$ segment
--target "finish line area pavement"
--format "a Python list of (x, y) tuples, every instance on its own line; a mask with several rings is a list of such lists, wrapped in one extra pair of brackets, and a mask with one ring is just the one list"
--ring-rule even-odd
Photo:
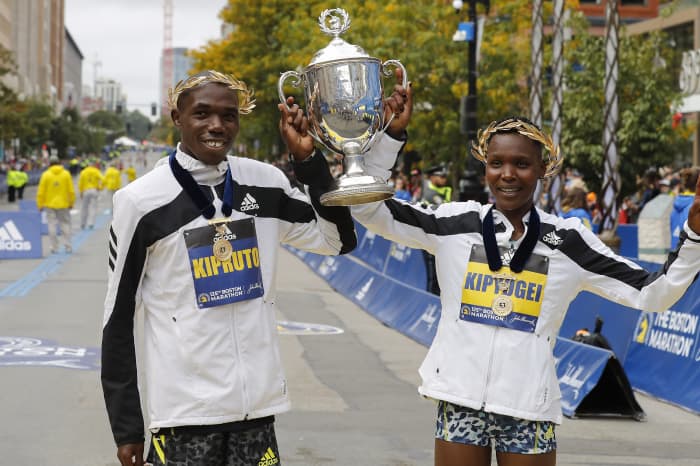
[[(336, 292), (297, 258), (282, 248), (278, 270), (278, 299), (281, 349), (293, 409), (275, 418), (282, 465), (309, 466), (344, 465), (375, 465), (398, 466), (432, 465), (436, 403), (418, 396), (418, 369), (428, 349), (385, 326)], [(42, 259), (0, 260), (0, 418), (3, 422), (0, 432), (1, 465), (21, 466), (117, 466), (116, 451), (109, 429), (99, 379), (99, 352), (107, 271), (108, 198), (101, 196), (98, 220), (95, 230), (76, 231), (79, 216), (73, 215), (74, 254), (45, 255)], [(647, 422), (624, 419), (566, 419), (557, 430), (559, 466), (600, 465), (667, 465), (700, 466), (700, 416), (637, 393), (637, 399), (647, 414)], [(29, 188), (24, 198), (32, 199), (35, 191)], [(1, 199), (0, 210), (13, 209)], [(44, 237), (44, 252), (49, 250)]]

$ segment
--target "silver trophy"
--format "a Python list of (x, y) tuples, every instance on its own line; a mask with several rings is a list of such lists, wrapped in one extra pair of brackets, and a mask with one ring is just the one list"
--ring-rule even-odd
[(402, 64), (396, 60), (381, 61), (368, 55), (363, 49), (340, 39), (339, 35), (348, 30), (350, 25), (348, 13), (344, 9), (336, 8), (323, 11), (319, 18), (320, 30), (333, 37), (328, 46), (318, 51), (303, 72), (289, 71), (282, 74), (278, 83), (278, 91), (281, 102), (286, 105), (286, 99), (283, 88), (286, 79), (293, 77), (292, 85), (297, 88), (303, 85), (311, 136), (326, 148), (343, 156), (344, 174), (338, 178), (336, 188), (320, 196), (320, 202), (327, 206), (346, 206), (383, 200), (393, 196), (393, 189), (380, 178), (365, 174), (363, 157), (391, 121), (384, 122), (384, 112), (382, 75), (390, 77), (393, 73), (389, 66), (401, 68), (403, 72), (403, 87), (407, 86), (407, 74)]

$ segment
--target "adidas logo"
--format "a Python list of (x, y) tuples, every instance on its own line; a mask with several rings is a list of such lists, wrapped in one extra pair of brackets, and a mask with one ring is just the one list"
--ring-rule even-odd
[(259, 462), (257, 466), (271, 466), (275, 465), (279, 463), (279, 459), (276, 456), (272, 449), (268, 447), (268, 448), (266, 452)]
[(7, 220), (0, 228), (0, 250), (13, 251), (31, 251), (31, 242), (25, 240), (23, 236), (12, 220)]
[(259, 206), (256, 199), (249, 193), (247, 193), (242, 202), (239, 210), (243, 212), (255, 209), (259, 209)]
[(556, 246), (560, 245), (563, 241), (555, 232), (556, 231), (551, 231), (551, 232), (545, 235), (542, 239), (542, 241), (554, 246)]

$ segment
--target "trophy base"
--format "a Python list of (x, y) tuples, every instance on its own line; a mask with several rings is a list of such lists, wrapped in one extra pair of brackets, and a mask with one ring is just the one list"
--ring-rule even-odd
[(394, 193), (393, 188), (377, 177), (364, 175), (358, 176), (349, 176), (343, 175), (338, 180), (338, 184), (337, 188), (321, 195), (320, 200), (321, 204), (325, 206), (348, 206), (373, 202), (380, 201), (393, 197)]

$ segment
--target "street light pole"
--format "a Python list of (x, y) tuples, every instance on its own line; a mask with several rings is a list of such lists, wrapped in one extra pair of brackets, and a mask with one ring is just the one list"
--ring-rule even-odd
[[(472, 36), (471, 40), (467, 40), (468, 44), (468, 93), (466, 97), (463, 97), (460, 103), (460, 115), (461, 113), (460, 131), (467, 136), (467, 143), (469, 148), (471, 142), (476, 140), (477, 136), (478, 123), (477, 114), (477, 85), (478, 69), (477, 64), (478, 42), (479, 34), (477, 16), (477, 3), (480, 1), (485, 4), (487, 12), (491, 3), (487, 0), (469, 0), (467, 13), (469, 22), (472, 26)], [(464, 3), (462, 0), (454, 0), (453, 6), (458, 14), (461, 10)], [(466, 165), (470, 169), (474, 169), (474, 160), (468, 156)]]

